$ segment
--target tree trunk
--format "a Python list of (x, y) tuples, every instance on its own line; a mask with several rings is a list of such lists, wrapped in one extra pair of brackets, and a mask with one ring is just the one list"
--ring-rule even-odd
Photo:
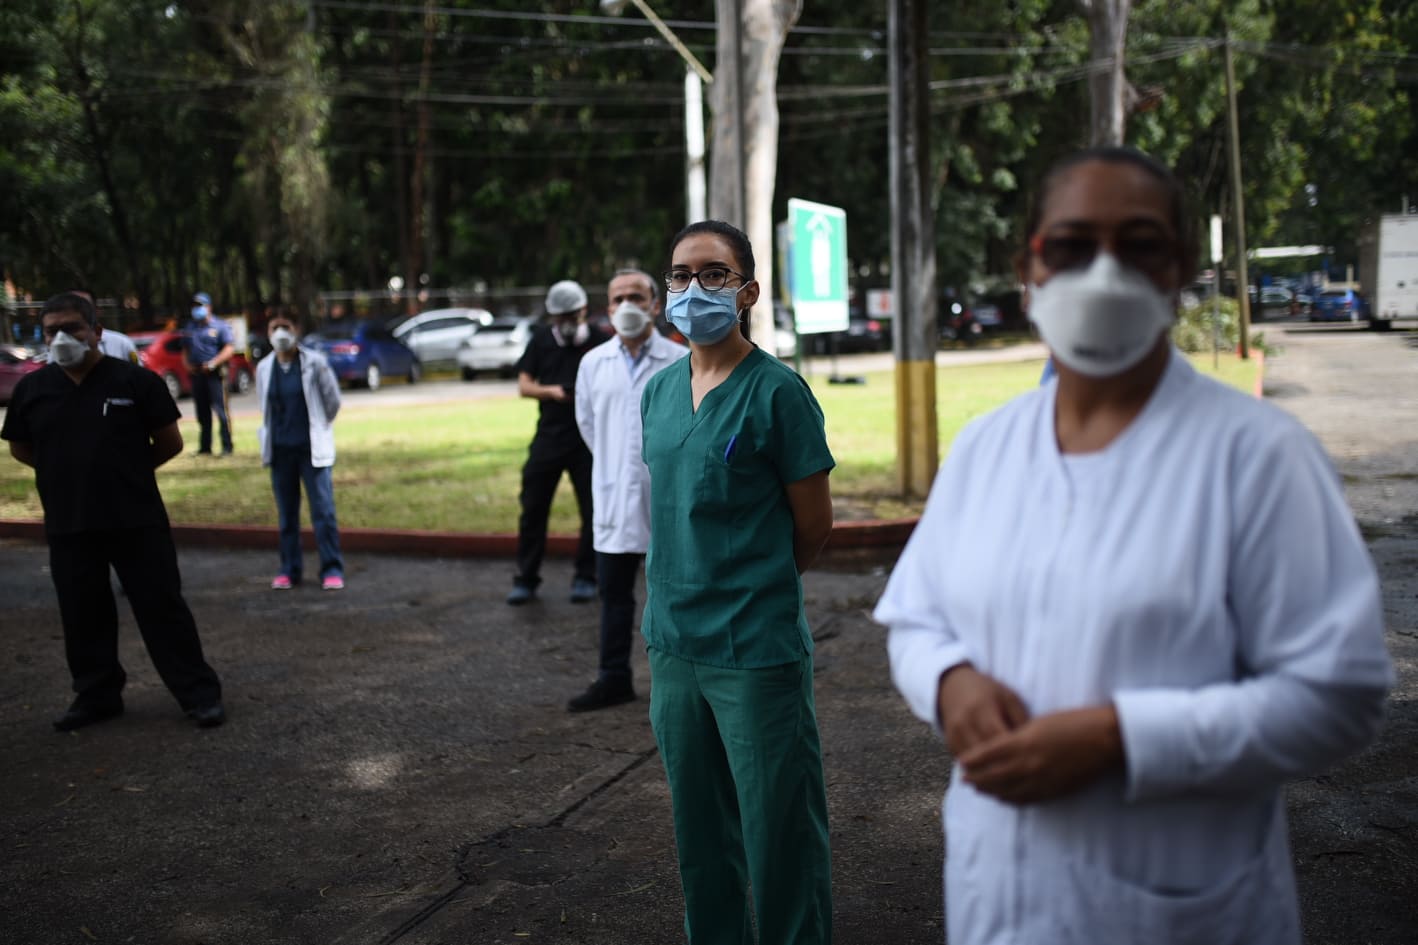
[[(430, 117), (430, 110), (428, 100), (434, 45), (433, 41), (437, 22), (432, 2), (425, 4), (424, 27), (424, 39), (419, 84), (419, 95), (416, 144), (410, 182), (409, 265), (406, 288), (417, 292), (422, 286), (421, 278), (426, 262), (424, 224), (425, 196), (424, 192)], [(406, 300), (405, 311), (410, 314), (418, 310), (418, 301), (415, 295)]]
[(265, 300), (261, 291), (260, 268), (257, 253), (249, 228), (242, 227), (237, 238), (237, 251), (240, 257), (245, 291), (250, 304), (260, 309), (264, 307)]
[(94, 103), (91, 82), (80, 51), (75, 74), (79, 81), (81, 101), (92, 154), (102, 187), (111, 211), (110, 215), (115, 235), (128, 267), (138, 299), (140, 315), (145, 319), (151, 315), (153, 309), (146, 267), (140, 262), (128, 221), (124, 202), (118, 191), (109, 163), (106, 137), (101, 131)]
[(1090, 142), (1092, 146), (1115, 146), (1123, 144), (1125, 133), (1127, 84), (1124, 66), (1127, 27), (1131, 0), (1079, 0), (1090, 30), (1090, 71), (1089, 82), (1091, 109)]
[(405, 137), (402, 96), (400, 41), (398, 33), (400, 25), (398, 15), (392, 10), (387, 17), (392, 36), (391, 43), (393, 66), (393, 86), (391, 100), (394, 147), (394, 162), (393, 183), (396, 220), (394, 228), (398, 245), (400, 271), (407, 280), (410, 272), (409, 221), (406, 185), (407, 181), (405, 153), (406, 141)]
[(709, 199), (710, 216), (743, 228), (755, 249), (756, 277), (763, 289), (751, 315), (751, 338), (767, 352), (776, 354), (773, 306), (777, 294), (773, 282), (774, 245), (772, 213), (776, 175), (779, 118), (776, 96), (777, 69), (786, 34), (801, 13), (801, 0), (716, 0), (719, 42), (711, 100), (715, 111)]

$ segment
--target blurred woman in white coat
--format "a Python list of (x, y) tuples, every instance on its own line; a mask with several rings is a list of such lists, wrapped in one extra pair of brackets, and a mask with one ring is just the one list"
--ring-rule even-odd
[(956, 762), (945, 803), (947, 925), (949, 945), (1095, 945), (1101, 943), (1293, 945), (1301, 940), (1282, 789), (1288, 779), (1312, 775), (1367, 744), (1378, 730), (1392, 671), (1384, 645), (1378, 580), (1333, 470), (1318, 441), (1287, 413), (1198, 375), (1168, 341), (1180, 287), (1192, 277), (1193, 250), (1181, 187), (1170, 172), (1139, 151), (1098, 148), (1067, 157), (1043, 179), (1019, 265), (1030, 314), (1053, 358), (1058, 376), (969, 426), (956, 441), (874, 615), (888, 627), (892, 676), (913, 712), (942, 734)]

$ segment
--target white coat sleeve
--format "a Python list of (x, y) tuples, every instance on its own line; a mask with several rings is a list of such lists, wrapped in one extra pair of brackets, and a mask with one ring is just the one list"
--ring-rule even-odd
[(938, 567), (951, 556), (943, 551), (948, 540), (952, 476), (966, 463), (963, 432), (933, 485), (923, 514), (892, 572), (884, 592), (873, 613), (873, 619), (889, 628), (887, 643), (892, 679), (913, 713), (942, 735), (938, 709), (939, 681), (947, 670), (971, 659), (952, 626), (939, 587)]
[(578, 367), (574, 391), (576, 421), (583, 440), (594, 457), (595, 447), (595, 431), (594, 400), (591, 388), (594, 374), (594, 364), (588, 364), (590, 359), (583, 357)]
[(338, 381), (327, 360), (322, 359), (318, 365), (316, 373), (317, 382), (327, 423), (333, 422), (341, 406), (341, 398)]
[(1124, 741), (1130, 799), (1138, 800), (1196, 791), (1253, 791), (1277, 786), (1290, 778), (1314, 774), (1367, 744), (1378, 730), (1393, 672), (1384, 643), (1378, 578), (1327, 456), (1307, 430), (1287, 424), (1262, 443), (1245, 445), (1224, 475), (1235, 476), (1227, 601), (1236, 631), (1237, 680), (1192, 689), (1142, 688), (1113, 694)]

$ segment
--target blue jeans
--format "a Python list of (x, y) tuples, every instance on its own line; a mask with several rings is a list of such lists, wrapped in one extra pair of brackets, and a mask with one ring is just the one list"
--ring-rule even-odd
[(630, 683), (631, 679), (630, 657), (636, 605), (634, 594), (639, 568), (644, 555), (633, 553), (617, 554), (597, 552), (599, 594), (601, 601), (600, 653), (599, 680)]
[(297, 582), (301, 579), (303, 568), (300, 527), (300, 489), (303, 481), (308, 501), (312, 525), (320, 558), (320, 573), (322, 578), (331, 575), (344, 576), (334, 502), (331, 467), (313, 467), (308, 447), (300, 448), (275, 446), (272, 451), (271, 480), (279, 518), (281, 572)]

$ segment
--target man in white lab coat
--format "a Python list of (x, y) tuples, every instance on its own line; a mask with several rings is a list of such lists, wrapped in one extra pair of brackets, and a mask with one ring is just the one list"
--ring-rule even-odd
[(688, 349), (659, 334), (654, 325), (661, 306), (656, 281), (640, 270), (620, 270), (611, 280), (608, 290), (610, 319), (617, 337), (587, 352), (579, 367), (575, 387), (576, 420), (581, 433), (592, 454), (593, 527), (601, 605), (600, 662), (597, 678), (584, 693), (569, 700), (568, 711), (580, 712), (606, 708), (634, 700), (630, 656), (636, 604), (633, 591), (649, 541), (650, 476), (642, 458), (641, 398), (649, 378), (688, 354)]

